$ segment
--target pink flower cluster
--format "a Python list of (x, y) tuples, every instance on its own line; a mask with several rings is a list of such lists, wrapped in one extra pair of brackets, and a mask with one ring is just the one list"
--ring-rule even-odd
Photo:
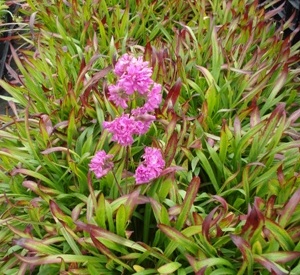
[(89, 165), (90, 169), (91, 172), (92, 170), (95, 174), (97, 178), (100, 178), (107, 174), (113, 167), (114, 165), (112, 161), (111, 160), (113, 157), (113, 155), (109, 154), (105, 154), (107, 153), (103, 150), (99, 151), (98, 151), (92, 159)]
[[(123, 146), (129, 146), (134, 142), (133, 135), (143, 135), (148, 131), (151, 124), (156, 118), (153, 114), (154, 110), (159, 107), (162, 100), (162, 89), (161, 85), (154, 82), (151, 78), (152, 74), (152, 70), (149, 66), (148, 62), (143, 61), (141, 57), (136, 58), (125, 53), (118, 61), (115, 66), (114, 72), (118, 78), (116, 84), (108, 86), (109, 94), (109, 100), (113, 101), (115, 105), (124, 109), (124, 112), (122, 115), (109, 122), (105, 121), (102, 127), (112, 134), (112, 140)], [(140, 184), (147, 183), (156, 178), (159, 177), (165, 165), (165, 161), (163, 160), (161, 150), (154, 148), (146, 147), (145, 152), (142, 157), (143, 161), (136, 169), (135, 174), (136, 184)], [(101, 178), (105, 175), (112, 169), (114, 165), (112, 161), (113, 155), (107, 154), (102, 150), (96, 153), (89, 165), (90, 171), (94, 172), (97, 178)], [(128, 108), (128, 103), (136, 98), (138, 102), (143, 102), (143, 105), (139, 106), (134, 109)], [(130, 109), (126, 112), (125, 110)]]
[(129, 116), (128, 114), (124, 114), (111, 122), (105, 122), (103, 123), (103, 127), (113, 134), (112, 140), (117, 142), (121, 145), (124, 146), (131, 145), (133, 142), (133, 136), (134, 134), (139, 135), (145, 134), (148, 130), (150, 126), (151, 123), (155, 120), (155, 116), (148, 115), (147, 120), (143, 120), (143, 116)]
[(165, 165), (165, 161), (163, 160), (161, 152), (159, 149), (148, 147), (147, 148), (146, 146), (144, 155), (142, 156), (143, 160), (143, 161), (138, 167), (135, 172), (135, 174), (136, 184), (140, 184), (147, 183), (152, 180), (158, 177), (161, 173)]
[(123, 146), (127, 146), (133, 144), (133, 135), (141, 135), (147, 132), (152, 122), (157, 118), (152, 114), (156, 108), (158, 108), (162, 100), (162, 88), (160, 84), (154, 82), (151, 77), (152, 75), (152, 69), (147, 61), (143, 61), (142, 57), (135, 58), (133, 55), (124, 54), (118, 61), (115, 66), (114, 72), (118, 78), (116, 84), (108, 86), (109, 95), (108, 99), (112, 101), (115, 105), (123, 108), (124, 110), (128, 108), (128, 103), (136, 99), (145, 103), (141, 106), (129, 111), (111, 122), (104, 122), (103, 127), (113, 134), (112, 140), (117, 142)]

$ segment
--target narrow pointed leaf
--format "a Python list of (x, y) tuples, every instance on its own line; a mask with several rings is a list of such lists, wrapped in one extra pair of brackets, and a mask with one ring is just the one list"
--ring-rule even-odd
[(181, 212), (176, 223), (175, 229), (176, 228), (177, 230), (181, 230), (188, 217), (189, 214), (191, 214), (191, 208), (197, 195), (199, 187), (200, 187), (200, 178), (198, 177), (194, 177), (188, 187), (182, 206)]
[(276, 223), (271, 220), (266, 218), (265, 223), (265, 227), (270, 230), (274, 237), (278, 242), (282, 248), (286, 251), (293, 251), (294, 249), (294, 242), (286, 231), (285, 229), (284, 229)]
[(180, 268), (183, 265), (177, 262), (171, 262), (173, 263), (168, 263), (158, 268), (157, 270), (159, 273), (160, 274), (170, 274), (174, 272)]
[(281, 213), (281, 215), (279, 221), (279, 225), (283, 228), (285, 228), (293, 214), (296, 208), (299, 204), (300, 200), (300, 187), (292, 196), (289, 200), (284, 207), (284, 208)]
[(159, 224), (158, 227), (164, 234), (172, 240), (178, 243), (183, 248), (187, 250), (195, 255), (199, 249), (197, 245), (191, 240), (185, 236), (180, 232), (173, 228), (162, 224)]
[(125, 207), (123, 204), (118, 208), (116, 216), (116, 233), (120, 236), (125, 237), (125, 232), (127, 219), (125, 218), (127, 217)]

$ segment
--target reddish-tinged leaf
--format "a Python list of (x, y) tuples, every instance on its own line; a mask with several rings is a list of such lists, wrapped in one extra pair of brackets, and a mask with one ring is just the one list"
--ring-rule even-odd
[(173, 132), (173, 133), (168, 141), (165, 151), (164, 158), (165, 156), (165, 166), (168, 167), (170, 166), (176, 153), (178, 141), (178, 136), (177, 132)]
[(140, 201), (139, 198), (140, 193), (140, 189), (138, 189), (132, 192), (128, 195), (128, 198), (125, 204), (124, 205), (126, 209), (126, 212), (127, 218), (128, 220), (131, 216), (135, 208)]
[(64, 147), (51, 147), (53, 148), (49, 148), (41, 152), (41, 154), (47, 155), (48, 154), (55, 152), (64, 152), (69, 153), (70, 150), (68, 148)]
[(300, 116), (300, 109), (298, 109), (292, 113), (287, 120), (287, 125), (290, 126), (294, 124), (296, 120), (298, 120)]
[(198, 271), (194, 274), (196, 275), (204, 275), (207, 268), (207, 266), (202, 267), (199, 271)]
[(38, 187), (38, 184), (36, 182), (28, 180), (24, 181), (23, 180), (22, 186), (29, 189), (38, 195), (42, 196), (43, 195), (42, 192), (41, 193)]
[(170, 139), (172, 134), (173, 134), (176, 127), (177, 121), (178, 121), (178, 117), (175, 112), (171, 111), (173, 112), (170, 112), (170, 116), (168, 121), (166, 123), (167, 127), (166, 128), (167, 139), (169, 140)]
[(155, 217), (157, 221), (160, 221), (160, 217), (161, 209), (162, 208), (161, 204), (152, 198), (151, 197), (149, 198), (152, 209)]
[(276, 199), (276, 196), (274, 195), (272, 195), (268, 200), (266, 204), (266, 211), (265, 215), (266, 217), (271, 219), (275, 211), (274, 207)]
[[(30, 235), (28, 231), (24, 231), (24, 232), (8, 224), (6, 226), (16, 235), (20, 236), (22, 238), (26, 238), (24, 239), (31, 238), (32, 238), (31, 233)], [(2, 242), (2, 239), (1, 240)]]
[(221, 70), (228, 70), (239, 73), (240, 74), (250, 75), (254, 72), (250, 70), (245, 70), (232, 67), (231, 68), (228, 64), (224, 64), (221, 66)]
[[(202, 225), (202, 230), (204, 235), (207, 239), (208, 240), (210, 239), (209, 232), (212, 227), (217, 221), (217, 219), (213, 219), (214, 216), (216, 212), (219, 208), (219, 206), (218, 206), (214, 208), (205, 218)], [(220, 213), (218, 216), (219, 217)]]
[(217, 195), (213, 195), (212, 198), (217, 201), (220, 202), (226, 214), (228, 211), (228, 205), (225, 199)]
[(51, 119), (48, 115), (44, 114), (43, 113), (40, 117), (39, 125), (40, 125), (41, 130), (45, 131), (49, 136), (53, 131), (53, 128)]
[(242, 229), (242, 234), (248, 239), (249, 239), (255, 234), (257, 230), (260, 230), (263, 225), (264, 221), (264, 217), (260, 211), (259, 211), (258, 207), (254, 204), (252, 208), (253, 209), (249, 208), (247, 216), (246, 222)]
[(160, 175), (162, 176), (165, 175), (173, 173), (179, 171), (185, 171), (186, 169), (180, 166), (171, 166), (169, 167), (168, 167), (162, 171)]
[(260, 264), (266, 268), (271, 274), (278, 275), (284, 275), (289, 274), (289, 272), (285, 270), (275, 263), (269, 260), (262, 256), (256, 255), (254, 255), (254, 261)]
[(265, 20), (272, 18), (276, 15), (277, 15), (282, 11), (284, 6), (285, 6), (285, 2), (282, 2), (282, 4), (276, 8), (274, 8), (274, 6), (265, 13)]
[(265, 229), (267, 229), (273, 236), (278, 242), (282, 248), (286, 251), (293, 251), (295, 246), (295, 245), (293, 241), (290, 236), (285, 229), (280, 226), (275, 222), (274, 221), (267, 218), (265, 218)]
[(250, 126), (253, 127), (258, 124), (259, 124), (261, 120), (260, 118), (260, 114), (258, 106), (257, 107), (256, 102), (252, 102), (252, 110), (250, 114)]
[(205, 77), (207, 81), (209, 86), (211, 86), (215, 84), (215, 81), (212, 75), (209, 71), (209, 70), (204, 67), (196, 65), (195, 68), (201, 72)]
[(297, 206), (299, 205), (300, 201), (300, 187), (293, 195), (288, 202), (287, 202), (282, 211), (281, 214), (279, 221), (279, 225), (284, 228), (287, 226), (288, 222), (292, 216)]
[(185, 249), (194, 254), (195, 255), (197, 254), (199, 249), (195, 242), (194, 242), (188, 238), (179, 231), (169, 226), (161, 224), (158, 224), (158, 228), (168, 237), (172, 240), (174, 241)]
[(181, 212), (176, 223), (176, 226), (175, 226), (177, 230), (181, 230), (188, 217), (188, 216), (191, 212), (191, 208), (197, 195), (199, 187), (200, 187), (200, 178), (198, 177), (194, 177), (188, 187), (182, 206)]
[(47, 244), (45, 244), (41, 241), (25, 238), (19, 238), (21, 239), (14, 240), (14, 244), (18, 245), (30, 251), (43, 254), (49, 254), (51, 255), (60, 253), (60, 251), (52, 247)]
[[(150, 42), (147, 42), (147, 43), (144, 50), (144, 59), (147, 60), (151, 60), (152, 55), (153, 51), (153, 49)], [(153, 66), (155, 62), (155, 61), (150, 62), (152, 63), (151, 65)]]
[(201, 140), (197, 139), (193, 141), (189, 146), (189, 148), (198, 149), (202, 149), (202, 144)]
[(194, 222), (195, 225), (202, 225), (203, 223), (203, 219), (198, 213), (194, 212), (192, 213)]
[(63, 261), (67, 263), (75, 263), (73, 262), (82, 263), (88, 262), (93, 263), (97, 263), (102, 262), (100, 263), (105, 263), (107, 262), (107, 258), (101, 255), (96, 257), (91, 256), (79, 255), (58, 254), (44, 257), (26, 257), (16, 254), (14, 255), (21, 261), (27, 263), (31, 265), (42, 265), (47, 264), (60, 263)]
[(206, 268), (207, 270), (207, 266), (202, 267), (200, 270), (198, 270), (197, 265), (197, 260), (193, 257), (191, 255), (187, 254), (186, 257), (189, 263), (196, 275), (204, 275), (205, 273)]
[(48, 178), (41, 174), (35, 171), (29, 170), (30, 169), (19, 168), (15, 168), (11, 173), (12, 176), (19, 174), (21, 174), (29, 176), (40, 180), (46, 183), (52, 187), (55, 188), (55, 184)]
[(239, 137), (241, 137), (241, 122), (238, 116), (236, 116), (234, 120), (234, 134)]
[(81, 214), (82, 208), (86, 205), (83, 203), (79, 203), (81, 204), (76, 205), (74, 209), (73, 208), (71, 216), (73, 220), (74, 221), (75, 221), (79, 218), (80, 212)]
[(63, 213), (62, 211), (56, 203), (52, 200), (51, 199), (49, 203), (50, 209), (50, 210), (53, 216), (56, 221), (60, 221), (61, 223), (66, 224), (71, 227), (75, 226), (74, 225), (72, 218)]
[(280, 264), (284, 264), (295, 259), (300, 259), (300, 252), (296, 251), (280, 251), (276, 252), (266, 253), (261, 255), (259, 255), (269, 260)]
[(299, 242), (300, 240), (300, 226), (295, 226), (291, 227), (291, 228), (287, 230), (289, 235), (290, 235), (293, 241), (295, 242)]
[(112, 252), (104, 245), (92, 234), (91, 233), (91, 238), (96, 247), (102, 254), (107, 256), (109, 258), (122, 266), (128, 270), (132, 272), (133, 272), (133, 269), (131, 267), (124, 263)]
[(84, 56), (81, 61), (79, 72), (79, 76), (81, 77), (78, 78), (78, 82), (79, 81), (83, 80), (85, 74), (87, 73), (88, 69), (84, 71), (84, 68), (86, 68), (86, 64)]
[(182, 86), (182, 82), (180, 78), (178, 78), (176, 82), (171, 88), (168, 93), (166, 97), (165, 102), (162, 109), (163, 111), (163, 112), (168, 109), (174, 110), (173, 109), (175, 108), (173, 108), (180, 94), (181, 86)]
[[(227, 214), (228, 208), (227, 202), (222, 198), (219, 196), (215, 195), (214, 197), (213, 195), (213, 200), (215, 200), (221, 203), (222, 207), (218, 206), (213, 209), (205, 218), (202, 225), (202, 229), (205, 237), (208, 239), (210, 238), (209, 233), (212, 227), (216, 225), (216, 228), (219, 232), (220, 234), (220, 230), (221, 230), (218, 224), (224, 217)], [(218, 215), (214, 218), (215, 214), (217, 211), (218, 209), (219, 211)]]
[[(241, 252), (243, 257), (243, 263), (238, 274), (244, 274), (244, 272), (243, 271), (247, 268), (248, 270), (248, 274), (252, 274), (253, 270), (253, 258), (250, 244), (245, 240), (241, 237), (236, 235), (230, 234), (230, 237), (234, 243), (238, 248)], [(239, 273), (242, 272), (243, 272), (243, 273)]]
[(283, 171), (283, 168), (281, 164), (277, 170), (277, 177), (279, 182), (282, 187), (285, 182)]
[(135, 249), (144, 253), (146, 250), (139, 244), (135, 242), (128, 239), (126, 239), (99, 227), (91, 224), (86, 224), (80, 221), (76, 221), (78, 222), (75, 222), (79, 230), (83, 230), (89, 233), (94, 235), (97, 238), (102, 238), (107, 239), (120, 245), (128, 247), (132, 249)]
[(285, 107), (285, 103), (281, 103), (277, 105), (277, 106), (271, 114), (268, 120), (268, 123), (272, 122), (273, 120), (278, 121), (280, 120), (278, 119), (282, 119), (281, 118), (286, 116)]
[(87, 72), (90, 70), (92, 66), (95, 62), (101, 55), (99, 54), (97, 54), (92, 57), (87, 65), (83, 57), (80, 67), (80, 69), (78, 77), (76, 84), (76, 87), (78, 87), (79, 83), (82, 82)]
[[(94, 74), (93, 75), (84, 85), (83, 89), (82, 94), (87, 90), (89, 92), (91, 87), (92, 87), (97, 84), (98, 84), (99, 80), (103, 78), (111, 71), (112, 67), (113, 66), (109, 66), (105, 68)], [(85, 99), (87, 96), (85, 93), (84, 95)]]

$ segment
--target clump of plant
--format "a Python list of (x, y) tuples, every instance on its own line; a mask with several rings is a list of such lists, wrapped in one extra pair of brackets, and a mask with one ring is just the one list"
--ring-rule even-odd
[(298, 274), (300, 270), (299, 202), (300, 198), (299, 165), (299, 69), (299, 45), (290, 46), (288, 37), (282, 41), (282, 30), (288, 26), (276, 27), (270, 19), (273, 15), (254, 1), (176, 1), (146, 1), (85, 1), (84, 6), (77, 1), (62, 1), (55, 5), (42, 1), (28, 1), (22, 12), (29, 17), (30, 32), (23, 38), (32, 44), (32, 48), (11, 50), (19, 71), (9, 70), (15, 81), (0, 83), (9, 93), (14, 116), (0, 115), (2, 125), (0, 131), (1, 227), (0, 274), (68, 274)]

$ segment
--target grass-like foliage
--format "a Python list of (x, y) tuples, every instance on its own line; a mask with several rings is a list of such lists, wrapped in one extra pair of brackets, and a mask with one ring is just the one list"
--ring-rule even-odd
[[(11, 47), (11, 55), (18, 69), (7, 66), (11, 81), (0, 80), (0, 84), (10, 95), (2, 98), (8, 101), (13, 115), (1, 115), (0, 146), (0, 274), (202, 274), (280, 274), (300, 274), (300, 151), (299, 43), (291, 46), (290, 42), (293, 36), (283, 39), (283, 32), (289, 25), (272, 22), (272, 16), (280, 11), (280, 6), (274, 10), (255, 1), (239, 0), (202, 0), (70, 1), (27, 0), (19, 1), (23, 32), (18, 36), (22, 46), (18, 48)], [(150, 87), (157, 85), (162, 87), (162, 100), (159, 106), (137, 115), (134, 111), (150, 100), (146, 94), (146, 84), (133, 92), (116, 89), (128, 105), (112, 100), (112, 85), (119, 85), (123, 76), (116, 74), (116, 66), (124, 54), (142, 60), (152, 71)], [(137, 124), (131, 128), (133, 140), (121, 141), (113, 135), (117, 130), (127, 135), (125, 129), (130, 121)], [(113, 130), (111, 124), (122, 116), (126, 116), (126, 123)], [(147, 124), (147, 129), (138, 129), (142, 122)]]

